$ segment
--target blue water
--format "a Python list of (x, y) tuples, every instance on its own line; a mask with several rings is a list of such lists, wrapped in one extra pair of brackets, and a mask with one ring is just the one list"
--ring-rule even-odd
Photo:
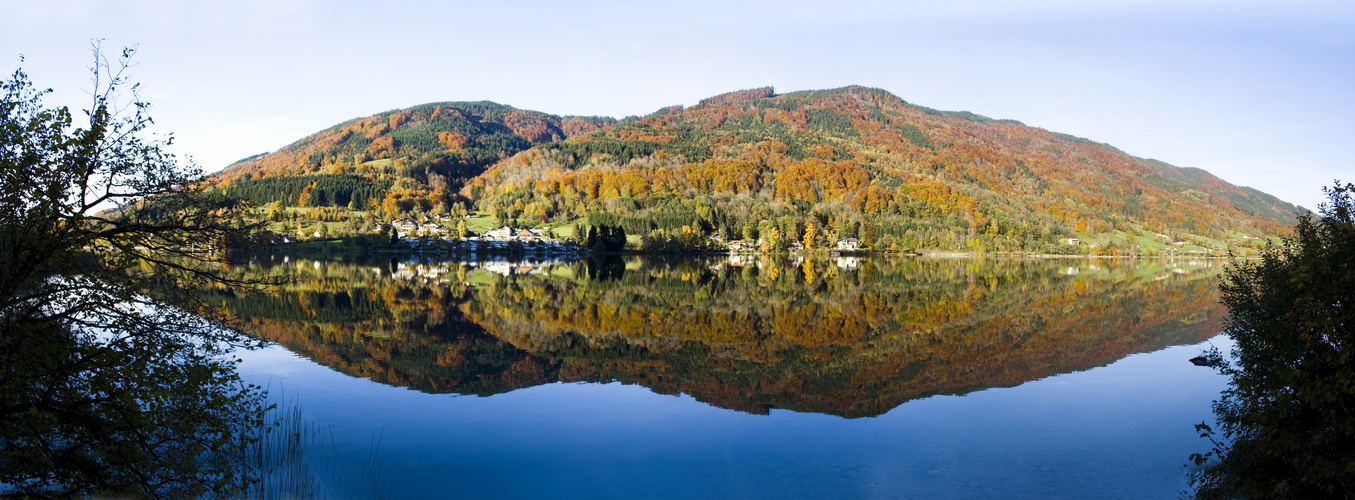
[[(782, 410), (756, 415), (714, 407), (685, 396), (659, 395), (639, 386), (619, 384), (547, 384), (487, 397), (428, 394), (349, 377), (276, 347), (242, 354), (241, 375), (299, 403), (306, 418), (331, 430), (336, 446), (364, 457), (377, 441), (375, 463), (399, 498), (1176, 498), (1185, 488), (1186, 456), (1207, 448), (1191, 426), (1212, 418), (1210, 404), (1225, 386), (1225, 378), (1187, 361), (1207, 347), (1206, 343), (1132, 355), (1104, 367), (958, 396), (938, 396), (907, 402), (879, 417), (854, 419)], [(1209, 341), (1226, 350), (1229, 340), (1221, 336)]]

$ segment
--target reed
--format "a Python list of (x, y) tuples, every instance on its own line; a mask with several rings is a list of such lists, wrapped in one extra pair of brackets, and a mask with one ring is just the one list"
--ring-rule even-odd
[(283, 499), (394, 499), (393, 492), (379, 465), (380, 434), (375, 433), (365, 454), (354, 456), (354, 450), (340, 446), (335, 438), (332, 426), (320, 426), (304, 417), (300, 403), (296, 400), (277, 398), (283, 402), (271, 405), (266, 414), (263, 425), (255, 430), (257, 439), (243, 460), (255, 479), (246, 490), (245, 497), (264, 500)]

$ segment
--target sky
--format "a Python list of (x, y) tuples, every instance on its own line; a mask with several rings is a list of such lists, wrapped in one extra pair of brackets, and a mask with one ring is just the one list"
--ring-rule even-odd
[(244, 157), (273, 150), (345, 120), (429, 102), (486, 100), (561, 115), (639, 116), (673, 104), (689, 105), (721, 92), (771, 85), (778, 93), (856, 85), (882, 88), (911, 103), (946, 110), (964, 110), (1108, 143), (1132, 155), (1207, 170), (1227, 181), (1255, 188), (1311, 209), (1325, 199), (1321, 190), (1337, 179), (1355, 183), (1355, 164), (1347, 150), (1355, 144), (1355, 1), (1163, 1), (1007, 0), (775, 2), (767, 1), (397, 1), (241, 0), (226, 1), (0, 0), (0, 69), (6, 76), (21, 66), (38, 87), (53, 89), (46, 103), (87, 109), (91, 40), (100, 39), (105, 54), (116, 55), (126, 45), (138, 48), (130, 76), (152, 108), (156, 132), (174, 134), (173, 150), (211, 172)]

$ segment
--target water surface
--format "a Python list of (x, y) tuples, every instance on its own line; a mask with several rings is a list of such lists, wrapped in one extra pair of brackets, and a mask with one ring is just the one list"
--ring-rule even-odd
[(1210, 417), (1209, 406), (1224, 380), (1186, 361), (1220, 330), (1215, 262), (1142, 260), (808, 259), (712, 259), (561, 262), (301, 261), (276, 259), (252, 265), (246, 272), (283, 272), (297, 277), (296, 283), (255, 296), (217, 295), (220, 305), (249, 322), (246, 328), (280, 346), (245, 355), (244, 375), (299, 400), (308, 419), (332, 427), (336, 444), (362, 455), (379, 436), (377, 463), (402, 497), (736, 498), (833, 497), (900, 498), (946, 497), (1113, 498), (1172, 497), (1184, 488), (1184, 457), (1203, 448), (1190, 425)]

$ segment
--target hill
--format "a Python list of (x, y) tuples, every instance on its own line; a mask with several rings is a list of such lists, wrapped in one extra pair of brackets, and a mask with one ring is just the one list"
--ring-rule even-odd
[[(478, 175), (488, 165), (540, 143), (560, 140), (615, 124), (615, 119), (601, 117), (556, 116), (483, 101), (431, 103), (348, 121), (302, 139), (275, 152), (252, 156), (238, 161), (214, 176), (218, 187), (233, 188), (234, 194), (259, 205), (278, 200), (287, 206), (346, 206), (356, 200), (354, 208), (361, 209), (390, 197), (394, 207), (404, 211), (415, 209), (431, 210), (449, 201), (463, 180)], [(308, 186), (321, 196), (310, 200), (300, 192)]]
[[(487, 211), (502, 222), (520, 224), (565, 223), (582, 218), (622, 227), (654, 249), (701, 245), (707, 235), (767, 240), (775, 247), (801, 241), (815, 247), (849, 236), (876, 247), (1065, 252), (1084, 251), (1065, 242), (1074, 236), (1107, 252), (1140, 253), (1178, 241), (1214, 248), (1288, 230), (1297, 208), (1254, 189), (1234, 186), (1204, 171), (1133, 157), (1107, 144), (969, 113), (941, 111), (911, 104), (881, 89), (854, 87), (778, 95), (769, 87), (718, 95), (689, 108), (674, 105), (646, 116), (623, 119), (560, 117), (485, 102), (429, 104), (346, 122), (276, 152), (243, 160), (220, 174), (219, 181), (239, 194), (253, 191), (273, 193), (246, 197), (256, 203), (274, 198), (288, 204), (306, 204), (301, 188), (325, 190), (321, 184), (370, 184), (356, 203), (340, 189), (308, 203), (379, 209), (387, 217), (463, 204)], [(291, 181), (291, 190), (259, 187), (267, 178), (302, 175), (348, 176)]]

